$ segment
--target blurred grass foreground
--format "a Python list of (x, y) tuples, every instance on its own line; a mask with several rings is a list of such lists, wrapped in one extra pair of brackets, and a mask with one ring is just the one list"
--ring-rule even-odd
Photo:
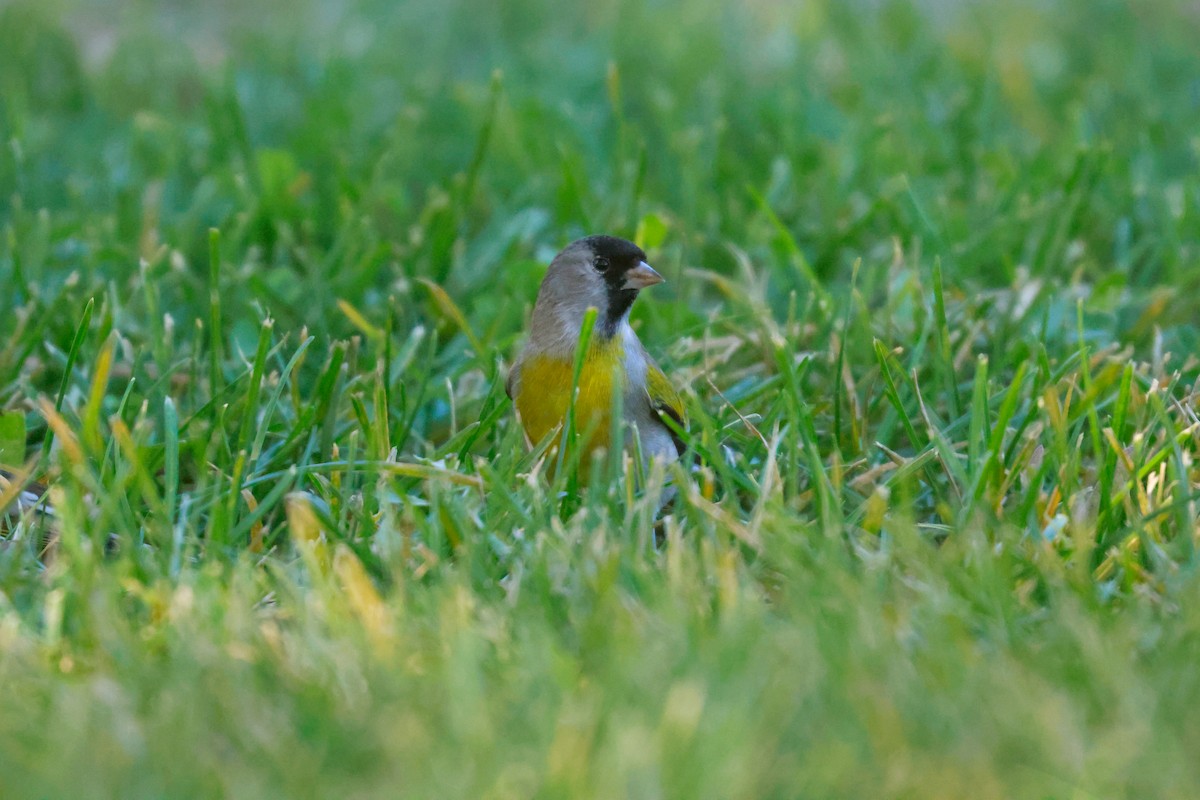
[[(1197, 576), (1200, 337), (1200, 12), (1194, 2), (649, 1), (370, 2), (133, 3), (17, 0), (0, 6), (0, 463), (49, 483), (55, 517), (9, 514), (0, 559), (0, 797), (804, 798), (1194, 798), (1200, 795), (1200, 581)], [(687, 397), (697, 469), (673, 475), (680, 494), (655, 546), (656, 485), (594, 484), (567, 504), (518, 431), (502, 385), (548, 258), (572, 237), (598, 231), (638, 238), (669, 283), (639, 301), (633, 324)]]

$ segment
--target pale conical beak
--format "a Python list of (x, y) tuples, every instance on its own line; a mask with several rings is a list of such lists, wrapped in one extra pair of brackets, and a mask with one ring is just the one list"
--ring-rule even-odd
[(622, 288), (627, 289), (635, 289), (640, 290), (656, 284), (662, 283), (666, 280), (656, 271), (645, 262), (641, 262), (635, 267), (626, 272), (626, 279)]

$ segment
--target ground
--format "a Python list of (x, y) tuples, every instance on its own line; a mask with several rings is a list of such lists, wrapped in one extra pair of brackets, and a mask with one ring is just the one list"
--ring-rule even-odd
[[(17, 1), (0, 9), (0, 460), (50, 484), (56, 518), (12, 520), (0, 561), (0, 794), (5, 797), (872, 798), (1192, 798), (1200, 795), (1197, 536), (1200, 241), (1200, 16), (1191, 2), (803, 2), (496, 3), (367, 0), (182, 4)], [(662, 480), (612, 458), (586, 487), (527, 448), (502, 387), (546, 263), (571, 238), (600, 231), (636, 239), (668, 281), (639, 299), (632, 322), (683, 394), (691, 421), (689, 462), (670, 473), (679, 496), (654, 534)]]

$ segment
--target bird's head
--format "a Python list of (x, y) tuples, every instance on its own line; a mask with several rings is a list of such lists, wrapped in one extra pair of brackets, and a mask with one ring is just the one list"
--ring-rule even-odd
[(588, 307), (594, 307), (598, 310), (597, 333), (611, 337), (620, 328), (640, 290), (663, 282), (664, 278), (646, 263), (646, 255), (636, 244), (620, 238), (604, 235), (593, 235), (574, 241), (560, 252), (551, 263), (539, 294), (538, 306), (544, 305), (564, 322), (580, 323)]

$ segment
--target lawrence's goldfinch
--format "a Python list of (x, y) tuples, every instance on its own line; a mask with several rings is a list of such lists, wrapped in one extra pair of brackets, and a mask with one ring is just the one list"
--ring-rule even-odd
[(646, 263), (645, 253), (632, 242), (606, 235), (594, 235), (572, 242), (553, 259), (541, 285), (532, 316), (528, 339), (509, 375), (506, 388), (515, 405), (528, 439), (535, 445), (565, 423), (573, 380), (575, 354), (588, 308), (597, 308), (596, 323), (584, 358), (575, 407), (575, 431), (588, 436), (580, 439), (585, 454), (580, 463), (586, 468), (592, 449), (611, 446), (613, 399), (620, 396), (625, 445), (629, 445), (636, 430), (644, 460), (675, 460), (685, 450), (682, 441), (663, 419), (670, 419), (681, 429), (685, 424), (683, 403), (667, 377), (648, 354), (628, 322), (629, 310), (641, 290), (664, 281), (663, 277)]

